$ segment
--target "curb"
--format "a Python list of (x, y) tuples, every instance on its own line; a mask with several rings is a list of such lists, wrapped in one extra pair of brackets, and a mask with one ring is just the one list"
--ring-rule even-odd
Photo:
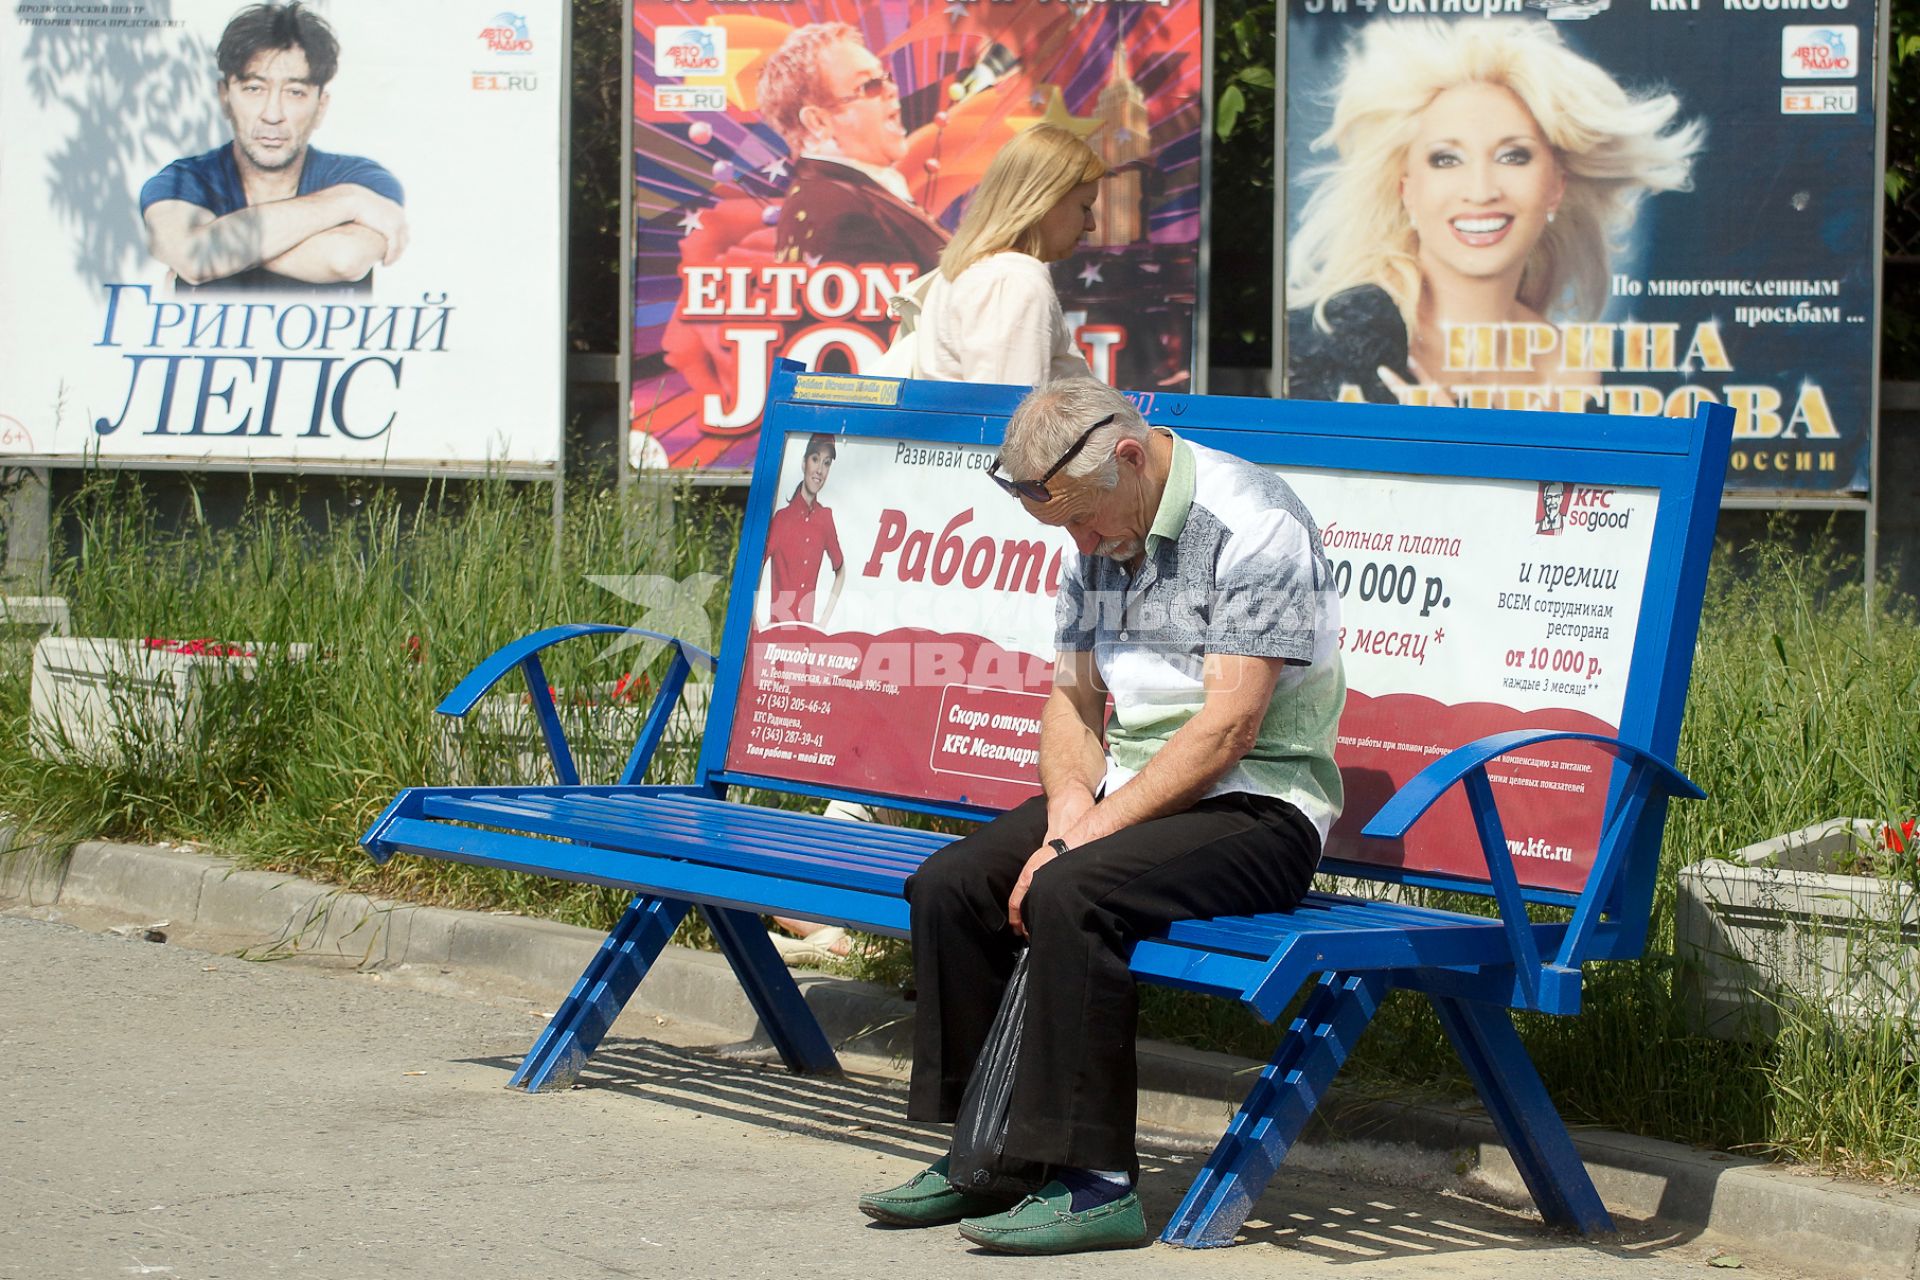
[[(269, 950), (345, 959), (371, 969), (416, 965), (476, 970), (565, 993), (598, 949), (602, 936), (590, 930), (506, 914), (482, 914), (372, 898), (285, 874), (244, 870), (212, 856), (178, 849), (90, 841), (66, 850), (22, 849), (0, 854), (0, 905), (89, 907), (214, 931), (260, 935)], [(1762, 1162), (1609, 1131), (1581, 1129), (1573, 1138), (1603, 1200), (1615, 1216), (1690, 1232), (1710, 1230), (1801, 1266), (1850, 1275), (1920, 1280), (1920, 1194), (1799, 1173)], [(1479, 1111), (1343, 1097), (1336, 1090), (1321, 1105), (1306, 1140), (1409, 1144), (1450, 1153), (1494, 1191), (1530, 1204), (1525, 1186), (1490, 1121)], [(1209, 1145), (1216, 1140), (1262, 1063), (1145, 1040), (1139, 1049), (1141, 1127)], [(838, 1051), (900, 1061), (910, 1056), (912, 1005), (881, 987), (823, 973), (798, 972), (799, 987)], [(643, 987), (645, 1007), (750, 1039), (762, 1035), (751, 1008), (723, 957), (670, 946), (652, 968)]]

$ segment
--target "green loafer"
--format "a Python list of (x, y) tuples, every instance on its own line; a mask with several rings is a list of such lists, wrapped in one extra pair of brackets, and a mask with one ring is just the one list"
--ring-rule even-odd
[(1062, 1254), (1097, 1250), (1138, 1247), (1149, 1239), (1138, 1194), (1131, 1191), (1119, 1199), (1078, 1212), (1071, 1211), (1072, 1194), (1065, 1185), (1055, 1180), (1003, 1213), (967, 1217), (958, 1224), (961, 1236), (992, 1251), (1030, 1255)]
[(969, 1194), (954, 1188), (947, 1178), (948, 1158), (944, 1156), (898, 1187), (860, 1196), (859, 1209), (868, 1216), (891, 1225), (917, 1227), (949, 1224), (971, 1216), (997, 1213), (1005, 1207), (1004, 1201)]

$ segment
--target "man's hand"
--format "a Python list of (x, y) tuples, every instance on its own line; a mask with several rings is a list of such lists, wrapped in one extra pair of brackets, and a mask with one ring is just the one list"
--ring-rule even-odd
[(1008, 903), (1008, 924), (1018, 937), (1028, 938), (1028, 931), (1021, 914), (1021, 907), (1030, 890), (1033, 879), (1038, 870), (1060, 856), (1056, 850), (1044, 844), (1032, 854), (1025, 864), (1010, 895)]
[(386, 240), (386, 251), (382, 261), (383, 266), (392, 267), (407, 247), (409, 234), (403, 206), (367, 188), (353, 184), (339, 189), (350, 194), (352, 221), (373, 230)]

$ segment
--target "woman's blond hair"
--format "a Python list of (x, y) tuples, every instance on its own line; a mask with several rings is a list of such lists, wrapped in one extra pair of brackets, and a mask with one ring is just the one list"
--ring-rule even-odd
[(1030, 127), (1005, 144), (995, 155), (969, 201), (954, 236), (941, 255), (940, 270), (951, 281), (984, 256), (1010, 249), (1038, 256), (1041, 246), (1036, 224), (1074, 187), (1108, 176), (1108, 166), (1079, 136), (1061, 127), (1043, 124)]
[(1412, 333), (1417, 324), (1421, 287), (1416, 234), (1401, 204), (1400, 182), (1422, 111), (1444, 90), (1475, 82), (1508, 88), (1534, 116), (1565, 178), (1565, 195), (1524, 267), (1518, 301), (1542, 314), (1597, 318), (1606, 303), (1610, 259), (1647, 193), (1689, 189), (1692, 161), (1705, 137), (1700, 121), (1675, 126), (1680, 103), (1670, 92), (1634, 96), (1596, 64), (1570, 51), (1547, 24), (1520, 20), (1374, 22), (1356, 40), (1343, 68), (1331, 125), (1313, 144), (1314, 150), (1334, 149), (1338, 158), (1322, 168), (1288, 248), (1288, 307), (1313, 306), (1317, 325), (1326, 330), (1325, 302), (1345, 290), (1373, 283), (1389, 293)]

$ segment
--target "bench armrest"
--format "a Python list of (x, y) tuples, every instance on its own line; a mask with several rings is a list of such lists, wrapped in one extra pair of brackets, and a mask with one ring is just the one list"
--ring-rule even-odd
[[(1456, 783), (1464, 786), (1503, 925), (1511, 943), (1521, 983), (1538, 1007), (1577, 1006), (1579, 970), (1646, 806), (1654, 797), (1704, 798), (1705, 793), (1668, 762), (1631, 743), (1592, 733), (1546, 730), (1514, 730), (1490, 735), (1454, 750), (1429, 765), (1402, 786), (1361, 830), (1364, 837), (1399, 839)], [(1585, 741), (1613, 754), (1629, 765), (1627, 778), (1601, 836), (1595, 861), (1555, 958), (1543, 966), (1486, 770), (1487, 763), (1507, 753), (1549, 741)]]
[(538, 654), (543, 649), (580, 636), (615, 634), (655, 639), (674, 647), (675, 657), (656, 694), (618, 783), (623, 786), (637, 781), (645, 771), (665, 731), (667, 719), (678, 700), (687, 677), (695, 669), (710, 673), (716, 662), (713, 654), (676, 637), (638, 627), (591, 623), (570, 623), (547, 628), (521, 637), (502, 646), (476, 666), (435, 708), (439, 714), (462, 717), (496, 684), (516, 668), (524, 674), (533, 711), (544, 735), (557, 780), (564, 785), (577, 785), (580, 781)]
[(1371, 838), (1400, 839), (1440, 797), (1469, 773), (1510, 752), (1547, 741), (1574, 740), (1591, 742), (1632, 763), (1642, 763), (1651, 769), (1653, 779), (1667, 794), (1694, 799), (1705, 799), (1705, 793), (1670, 764), (1632, 744), (1600, 735), (1574, 731), (1514, 730), (1489, 735), (1447, 753), (1409, 779), (1365, 825), (1361, 834)]

